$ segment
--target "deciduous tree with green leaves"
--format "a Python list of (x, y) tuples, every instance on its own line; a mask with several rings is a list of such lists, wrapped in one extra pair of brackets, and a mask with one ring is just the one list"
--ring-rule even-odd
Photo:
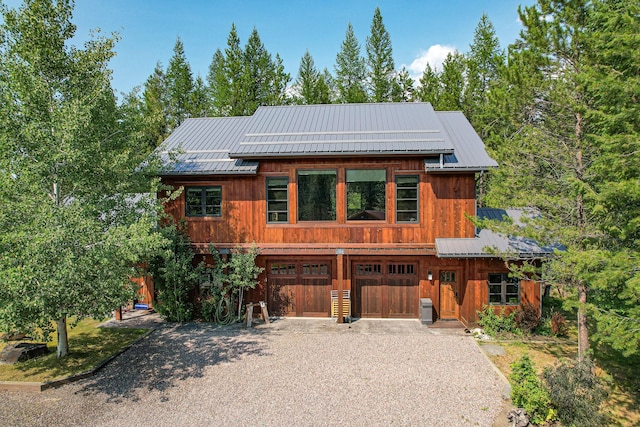
[(102, 318), (134, 296), (137, 287), (129, 278), (136, 275), (139, 263), (166, 242), (155, 231), (155, 219), (144, 197), (132, 197), (132, 193), (152, 190), (148, 180), (139, 174), (140, 158), (126, 131), (118, 122), (119, 116), (109, 78), (108, 62), (114, 55), (113, 49), (116, 37), (104, 37), (96, 34), (80, 49), (71, 44), (76, 29), (72, 22), (73, 1), (27, 0), (19, 9), (1, 8), (3, 22), (0, 26), (0, 165), (0, 270), (3, 284), (0, 288), (0, 324), (4, 330), (17, 330), (48, 335), (56, 324), (58, 337), (57, 357), (68, 355), (67, 320), (75, 321), (88, 316)]

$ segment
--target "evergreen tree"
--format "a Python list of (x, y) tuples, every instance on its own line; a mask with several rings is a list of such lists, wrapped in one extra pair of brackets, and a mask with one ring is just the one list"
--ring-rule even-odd
[(146, 137), (144, 138), (148, 147), (153, 149), (163, 142), (165, 138), (169, 135), (171, 129), (167, 109), (167, 92), (165, 84), (165, 75), (161, 63), (158, 62), (153, 72), (147, 79), (144, 85), (142, 112)]
[(439, 80), (442, 86), (442, 90), (435, 106), (436, 110), (442, 110), (461, 111), (463, 106), (462, 103), (465, 87), (465, 63), (463, 55), (457, 52), (448, 54), (443, 64), (443, 70), (439, 77)]
[(247, 91), (245, 68), (245, 55), (240, 46), (240, 40), (234, 23), (232, 26), (227, 41), (227, 46), (225, 53), (224, 67), (227, 84), (227, 98), (225, 104), (229, 116), (240, 116), (245, 115), (248, 110), (247, 99)]
[(412, 102), (414, 98), (414, 82), (404, 66), (393, 82), (392, 102)]
[(379, 7), (376, 7), (371, 27), (371, 33), (366, 42), (369, 93), (373, 102), (387, 102), (391, 100), (395, 74), (395, 68), (390, 37), (384, 26), (381, 13)]
[(367, 96), (364, 84), (366, 74), (365, 61), (360, 55), (360, 46), (354, 33), (351, 23), (349, 23), (346, 32), (345, 38), (341, 46), (341, 51), (337, 54), (335, 70), (336, 72), (335, 81), (336, 87), (339, 94), (339, 101), (343, 103), (358, 103), (367, 102)]
[(220, 49), (217, 49), (213, 56), (212, 62), (209, 67), (207, 78), (212, 115), (217, 116), (229, 116), (230, 83), (227, 78), (225, 59), (224, 55)]
[(288, 103), (287, 86), (291, 80), (291, 75), (285, 72), (283, 62), (280, 56), (276, 52), (276, 55), (271, 74), (270, 89), (270, 95), (268, 98), (268, 105), (284, 105)]
[(209, 117), (211, 105), (209, 98), (209, 91), (204, 81), (199, 74), (195, 80), (193, 89), (190, 95), (190, 114), (194, 117)]
[(264, 46), (260, 39), (257, 29), (254, 27), (245, 47), (244, 54), (244, 84), (245, 88), (243, 92), (246, 97), (246, 110), (242, 115), (252, 115), (259, 106), (268, 104), (272, 100), (273, 80), (275, 72), (275, 67), (271, 56)]
[(422, 76), (419, 81), (420, 82), (420, 86), (416, 93), (416, 98), (423, 102), (429, 102), (434, 106), (438, 104), (442, 91), (442, 86), (437, 72), (427, 63)]
[(467, 85), (464, 95), (463, 111), (481, 137), (485, 138), (487, 122), (486, 116), (489, 93), (492, 87), (498, 80), (498, 70), (504, 63), (504, 56), (494, 29), (486, 14), (483, 14), (476, 28), (473, 41), (466, 59), (466, 75)]
[(187, 118), (191, 116), (192, 103), (193, 79), (191, 70), (185, 55), (183, 43), (178, 36), (173, 50), (174, 54), (169, 62), (165, 78), (165, 82), (168, 118), (171, 130), (177, 127)]

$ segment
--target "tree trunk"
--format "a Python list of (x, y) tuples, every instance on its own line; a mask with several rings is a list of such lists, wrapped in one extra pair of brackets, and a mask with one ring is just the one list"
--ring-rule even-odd
[(585, 284), (581, 281), (578, 285), (577, 289), (578, 291), (578, 298), (579, 304), (577, 322), (578, 320), (578, 360), (583, 361), (585, 353), (589, 350), (589, 339), (586, 310), (587, 296), (587, 289)]
[(66, 357), (69, 353), (69, 349), (67, 329), (67, 321), (66, 316), (64, 316), (56, 321), (58, 342), (57, 349), (57, 358)]

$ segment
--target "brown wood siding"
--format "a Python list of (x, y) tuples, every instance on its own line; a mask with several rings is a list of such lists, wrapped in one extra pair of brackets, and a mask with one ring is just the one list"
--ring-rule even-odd
[[(389, 161), (376, 160), (341, 159), (333, 161), (328, 160), (310, 161), (262, 161), (257, 176), (185, 177), (164, 177), (163, 182), (174, 187), (194, 185), (222, 185), (222, 217), (186, 217), (188, 231), (194, 243), (206, 245), (211, 242), (230, 245), (236, 243), (279, 244), (391, 244), (395, 243), (433, 245), (437, 237), (473, 237), (475, 231), (472, 223), (464, 215), (475, 215), (475, 183), (474, 174), (424, 174), (421, 159), (409, 159)], [(388, 168), (387, 179), (386, 221), (347, 221), (345, 209), (346, 200), (345, 169), (364, 168)], [(297, 195), (296, 170), (312, 168), (337, 170), (336, 207), (336, 221), (324, 222), (297, 222)], [(395, 176), (403, 174), (420, 176), (419, 191), (420, 218), (417, 224), (395, 224)], [(289, 176), (289, 224), (266, 223), (266, 176)], [(166, 210), (177, 220), (185, 217), (184, 194), (167, 205)]]

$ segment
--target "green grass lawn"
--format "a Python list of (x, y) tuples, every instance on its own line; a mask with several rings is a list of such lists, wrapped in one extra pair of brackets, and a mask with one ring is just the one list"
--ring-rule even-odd
[[(101, 322), (91, 319), (85, 319), (74, 328), (69, 330), (69, 340), (70, 354), (66, 358), (56, 359), (56, 342), (54, 333), (54, 341), (48, 343), (48, 347), (51, 353), (45, 356), (12, 365), (0, 365), (0, 381), (45, 382), (90, 370), (96, 366), (103, 360), (114, 354), (145, 333), (146, 329), (108, 328), (98, 328), (97, 325)], [(6, 346), (5, 342), (0, 342), (0, 351)]]

